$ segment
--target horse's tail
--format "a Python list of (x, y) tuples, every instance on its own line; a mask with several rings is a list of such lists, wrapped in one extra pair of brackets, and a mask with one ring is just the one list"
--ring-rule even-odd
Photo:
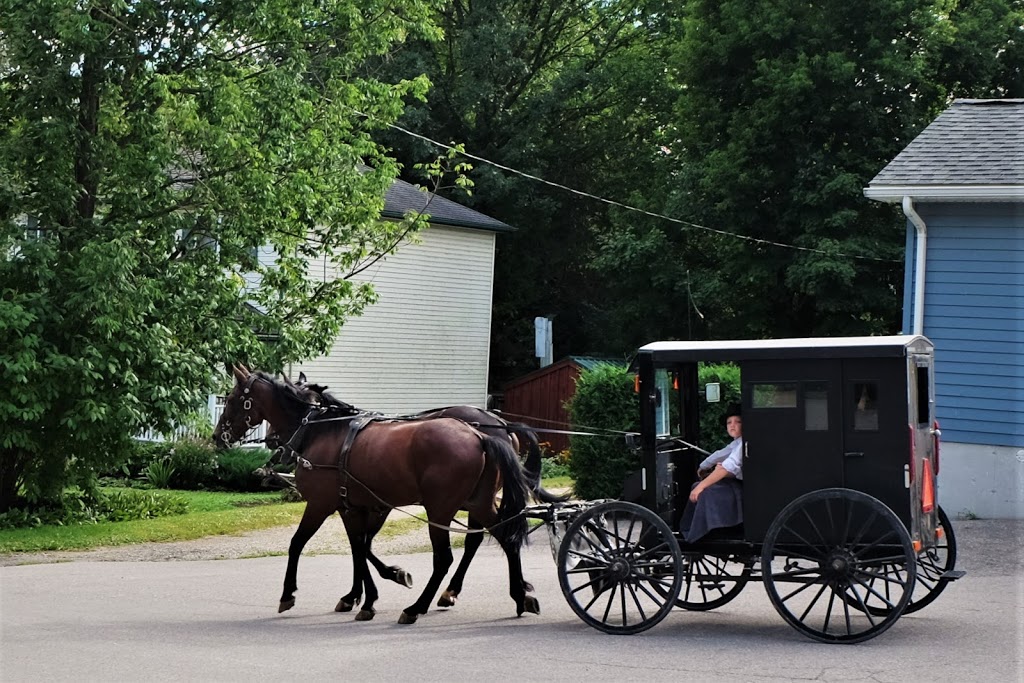
[(508, 429), (528, 445), (528, 455), (523, 467), (528, 483), (532, 497), (539, 503), (552, 503), (563, 502), (569, 499), (570, 494), (555, 494), (543, 488), (541, 484), (542, 454), (536, 432), (526, 424), (517, 422), (518, 423), (508, 423)]
[(497, 465), (502, 481), (502, 499), (498, 511), (499, 520), (491, 529), (492, 535), (518, 549), (524, 545), (528, 536), (528, 521), (522, 513), (526, 507), (527, 497), (530, 487), (516, 453), (506, 440), (489, 436), (483, 436), (483, 445), (486, 457)]

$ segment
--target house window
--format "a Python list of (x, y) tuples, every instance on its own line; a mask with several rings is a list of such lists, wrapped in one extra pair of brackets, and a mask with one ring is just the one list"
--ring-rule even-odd
[(752, 407), (756, 409), (761, 408), (773, 409), (782, 408), (795, 408), (797, 404), (797, 384), (793, 382), (785, 382), (783, 383), (756, 383), (752, 385), (751, 397)]
[(829, 382), (805, 382), (803, 388), (805, 431), (828, 431), (828, 398)]
[(879, 427), (878, 396), (878, 383), (867, 381), (852, 382), (853, 427), (855, 431), (878, 431)]

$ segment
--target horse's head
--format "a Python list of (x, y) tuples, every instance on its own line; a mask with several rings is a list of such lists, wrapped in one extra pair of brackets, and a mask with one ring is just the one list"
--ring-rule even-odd
[(273, 382), (258, 372), (251, 372), (244, 366), (232, 366), (232, 372), (236, 381), (235, 387), (228, 396), (222, 413), (213, 433), (213, 438), (219, 449), (241, 440), (244, 435), (267, 419), (267, 407), (272, 401)]

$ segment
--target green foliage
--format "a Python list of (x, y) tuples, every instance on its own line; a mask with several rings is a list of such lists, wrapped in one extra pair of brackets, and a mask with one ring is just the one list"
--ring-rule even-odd
[(262, 484), (262, 479), (254, 474), (255, 470), (266, 464), (272, 454), (265, 448), (243, 448), (237, 447), (217, 452), (216, 485), (220, 488), (233, 491), (245, 492), (250, 491), (254, 492), (265, 490)]
[(162, 489), (170, 488), (172, 483), (172, 478), (175, 473), (175, 469), (170, 457), (152, 462), (142, 470), (142, 476), (152, 487)]
[[(0, 512), (27, 501), (56, 501), (67, 483), (86, 481), (92, 472), (113, 469), (128, 460), (133, 435), (152, 427), (163, 431), (205, 402), (225, 361), (241, 359), (269, 370), (326, 351), (343, 322), (375, 299), (372, 287), (344, 277), (391, 250), (424, 222), (379, 222), (383, 195), (399, 168), (371, 134), (400, 115), (404, 98), (423, 98), (426, 79), (380, 80), (364, 67), (368, 59), (387, 54), (405, 39), (436, 39), (435, 0), (258, 0), (248, 3), (171, 3), (152, 0), (96, 6), (64, 0), (0, 0), (0, 255), (0, 488)], [(339, 272), (338, 280), (323, 283), (324, 269)]]
[(707, 383), (720, 383), (720, 399), (719, 403), (708, 403), (702, 399), (700, 417), (700, 446), (706, 450), (714, 451), (722, 447), (731, 440), (726, 433), (724, 425), (725, 416), (731, 404), (741, 404), (741, 395), (740, 372), (737, 366), (729, 364), (703, 364), (698, 367), (698, 386), (703, 397)]
[(159, 491), (144, 491), (127, 488), (123, 489), (111, 489), (101, 492), (102, 512), (102, 521), (127, 521), (139, 519), (147, 519), (187, 513), (188, 509), (187, 502), (181, 497)]
[(541, 475), (542, 479), (548, 479), (556, 477), (568, 477), (572, 476), (571, 458), (553, 458), (545, 458), (542, 460)]
[(101, 489), (93, 493), (88, 493), (76, 488), (65, 490), (57, 502), (44, 507), (38, 506), (30, 510), (25, 508), (13, 508), (4, 513), (0, 513), (0, 529), (10, 529), (51, 525), (63, 526), (146, 519), (182, 514), (188, 511), (188, 502), (179, 496), (159, 491), (147, 491), (125, 488), (113, 488)]
[(217, 456), (212, 442), (193, 439), (184, 439), (176, 442), (172, 450), (169, 463), (173, 471), (170, 480), (172, 488), (191, 490), (209, 487), (215, 480), (215, 472), (217, 468)]
[[(603, 364), (580, 374), (576, 392), (569, 404), (570, 419), (573, 424), (586, 425), (596, 428), (626, 432), (638, 430), (639, 406), (635, 392), (633, 375), (625, 368), (609, 364)], [(575, 494), (582, 499), (616, 498), (621, 495), (624, 481), (628, 474), (640, 466), (639, 455), (627, 448), (623, 437), (593, 437), (571, 436), (569, 469), (575, 481)]]
[[(445, 30), (443, 42), (411, 42), (381, 66), (401, 78), (425, 72), (433, 84), (426, 104), (410, 103), (402, 124), (440, 141), (459, 140), (470, 151), (543, 178), (593, 193), (624, 199), (651, 182), (650, 155), (666, 134), (664, 114), (675, 97), (665, 80), (664, 18), (673, 8), (656, 2), (565, 0), (467, 2), (455, 0), (440, 10), (438, 22)], [(495, 276), (491, 379), (494, 386), (534, 368), (532, 319), (539, 315), (555, 315), (555, 357), (574, 352), (617, 350), (606, 342), (606, 277), (585, 267), (595, 253), (591, 230), (603, 221), (608, 207), (478, 162), (471, 176), (476, 184), (471, 206), (519, 228), (499, 240)], [(436, 151), (428, 144), (393, 132), (383, 136), (407, 168)]]

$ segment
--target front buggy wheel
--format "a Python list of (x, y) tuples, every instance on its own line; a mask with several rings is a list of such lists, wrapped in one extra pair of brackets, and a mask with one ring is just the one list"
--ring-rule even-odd
[(622, 635), (639, 633), (659, 623), (673, 608), (681, 587), (681, 567), (679, 546), (669, 526), (650, 510), (631, 503), (618, 501), (594, 506), (580, 514), (567, 529), (559, 550), (557, 564), (560, 587), (570, 607), (587, 624), (606, 633)]
[[(915, 556), (909, 534), (901, 521), (888, 507), (872, 496), (849, 489), (834, 488), (815, 491), (799, 497), (784, 508), (773, 521), (765, 538), (761, 562), (764, 583), (771, 602), (782, 617), (794, 628), (813, 639), (833, 643), (857, 643), (873, 638), (888, 629), (904, 611), (913, 593), (916, 575)], [(886, 615), (875, 615), (867, 607), (868, 600), (886, 607)]]

